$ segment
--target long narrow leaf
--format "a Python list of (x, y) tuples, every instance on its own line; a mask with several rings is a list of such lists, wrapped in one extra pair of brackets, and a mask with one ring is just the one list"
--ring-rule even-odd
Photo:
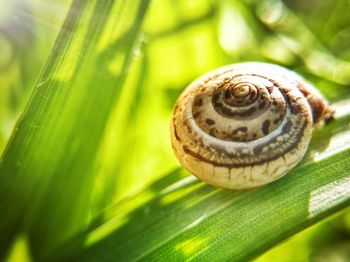
[[(104, 214), (108, 218), (103, 224), (99, 223), (77, 237), (59, 249), (61, 253), (60, 259), (90, 261), (110, 261), (116, 258), (126, 261), (142, 260), (147, 261), (157, 261), (172, 260), (179, 261), (195, 259), (201, 261), (247, 261), (262, 253), (281, 241), (343, 208), (350, 204), (350, 164), (348, 160), (350, 156), (349, 139), (347, 128), (349, 117), (345, 117), (320, 130), (316, 130), (312, 145), (303, 163), (284, 178), (274, 183), (261, 188), (243, 191), (232, 191), (216, 189), (191, 177), (180, 179), (183, 175), (180, 171), (165, 176), (162, 180), (146, 189), (136, 197), (127, 200)], [(133, 203), (140, 206), (133, 209)], [(153, 191), (156, 195), (150, 198)]]
[(108, 120), (125, 82), (135, 49), (141, 24), (149, 1), (139, 0), (116, 1), (110, 0), (75, 0), (59, 35), (48, 62), (38, 81), (30, 102), (17, 125), (10, 141), (0, 161), (0, 208), (2, 215), (0, 219), (0, 253), (3, 257), (16, 234), (25, 232), (28, 236), (34, 257), (40, 257), (65, 239), (88, 221), (94, 182), (96, 175), (96, 159)]

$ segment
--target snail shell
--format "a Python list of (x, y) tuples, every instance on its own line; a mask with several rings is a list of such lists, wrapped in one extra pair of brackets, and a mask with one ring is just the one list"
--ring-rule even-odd
[(177, 101), (173, 113), (171, 128), (171, 138), (174, 151), (181, 164), (194, 175), (210, 184), (220, 187), (232, 189), (242, 189), (260, 186), (271, 182), (281, 177), (298, 164), (303, 157), (310, 141), (314, 125), (323, 120), (331, 119), (332, 113), (327, 103), (317, 90), (298, 75), (280, 66), (264, 63), (247, 62), (223, 67), (204, 75), (190, 84)]

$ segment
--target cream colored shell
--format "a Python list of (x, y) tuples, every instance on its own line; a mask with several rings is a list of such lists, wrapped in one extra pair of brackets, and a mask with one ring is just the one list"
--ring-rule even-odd
[(171, 138), (174, 151), (181, 164), (194, 175), (200, 179), (215, 186), (232, 189), (242, 189), (255, 187), (267, 184), (283, 176), (296, 165), (303, 157), (310, 141), (314, 124), (325, 118), (329, 118), (331, 114), (326, 102), (316, 90), (296, 74), (279, 66), (270, 64), (249, 62), (236, 64), (221, 68), (206, 74), (189, 85), (179, 98), (174, 108), (171, 126)]

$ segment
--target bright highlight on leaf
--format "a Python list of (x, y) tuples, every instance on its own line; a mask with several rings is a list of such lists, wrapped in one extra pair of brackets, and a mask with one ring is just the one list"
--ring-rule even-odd
[(309, 209), (309, 217), (312, 218), (324, 212), (333, 207), (349, 200), (350, 198), (350, 177), (346, 177), (328, 184), (324, 186), (320, 187), (315, 190), (311, 192), (310, 196)]

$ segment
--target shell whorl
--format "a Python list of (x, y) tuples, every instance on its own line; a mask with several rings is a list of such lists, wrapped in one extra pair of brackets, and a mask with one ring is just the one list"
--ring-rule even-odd
[(312, 134), (313, 125), (321, 120), (326, 115), (328, 108), (327, 104), (314, 88), (293, 72), (278, 66), (264, 63), (242, 63), (221, 68), (204, 75), (192, 83), (182, 94), (175, 105), (171, 126), (172, 145), (176, 155), (183, 166), (200, 179), (217, 186), (233, 189), (251, 188), (269, 183), (281, 177), (296, 165), (305, 154)]

